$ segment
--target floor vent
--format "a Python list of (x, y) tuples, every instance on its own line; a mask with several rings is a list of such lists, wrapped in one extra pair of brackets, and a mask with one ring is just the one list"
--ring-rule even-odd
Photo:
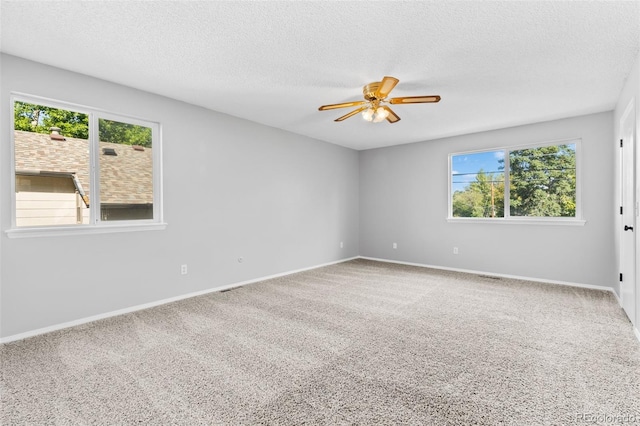
[(237, 286), (239, 287), (235, 287), (226, 289), (220, 291), (220, 293), (227, 292), (234, 290), (236, 290), (240, 288), (242, 286)]
[(499, 280), (503, 279), (501, 277), (485, 275), (478, 275), (478, 277), (483, 278), (495, 280)]

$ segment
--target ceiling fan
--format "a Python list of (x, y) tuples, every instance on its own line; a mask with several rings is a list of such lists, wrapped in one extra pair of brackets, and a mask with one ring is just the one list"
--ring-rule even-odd
[(339, 122), (351, 117), (361, 112), (363, 117), (367, 121), (377, 123), (386, 119), (389, 123), (394, 123), (400, 120), (400, 117), (391, 110), (386, 104), (436, 103), (440, 101), (441, 97), (437, 95), (427, 96), (399, 97), (387, 99), (387, 97), (393, 88), (398, 84), (399, 80), (390, 76), (386, 76), (379, 82), (375, 82), (367, 84), (363, 88), (364, 101), (359, 101), (336, 104), (324, 105), (319, 107), (320, 111), (359, 106), (358, 108), (334, 120), (334, 121)]

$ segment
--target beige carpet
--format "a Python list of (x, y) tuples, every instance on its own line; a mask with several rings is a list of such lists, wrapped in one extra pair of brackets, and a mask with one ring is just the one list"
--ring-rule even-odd
[(525, 425), (605, 424), (640, 424), (640, 345), (618, 303), (606, 292), (502, 279), (356, 260), (113, 318), (1, 346), (1, 424), (27, 424), (338, 424)]

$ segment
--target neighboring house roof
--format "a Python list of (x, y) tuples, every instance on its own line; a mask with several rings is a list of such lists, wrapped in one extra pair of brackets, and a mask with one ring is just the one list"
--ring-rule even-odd
[[(134, 149), (133, 146), (107, 142), (100, 142), (100, 196), (102, 204), (153, 204), (153, 172), (152, 149), (147, 147), (142, 151)], [(89, 173), (89, 140), (65, 137), (66, 140), (53, 140), (49, 134), (45, 134), (15, 130), (15, 166), (16, 172), (54, 172), (75, 173), (85, 192), (90, 198)], [(115, 150), (116, 156), (102, 154), (103, 148), (111, 148)]]

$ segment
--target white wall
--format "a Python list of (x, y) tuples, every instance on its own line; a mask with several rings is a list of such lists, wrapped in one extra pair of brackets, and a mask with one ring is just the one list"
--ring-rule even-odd
[[(3, 258), (2, 243), (4, 239), (2, 234), (3, 212), (2, 205), (6, 203), (5, 201), (0, 203), (0, 339), (2, 336), (2, 300), (4, 299), (3, 294), (3, 275), (2, 260)], [(7, 167), (2, 164), (4, 158), (1, 147), (4, 145), (4, 138), (1, 133), (3, 128), (0, 128), (0, 182), (4, 179), (4, 171)], [(7, 104), (3, 102), (0, 102), (0, 126), (3, 124), (2, 117), (5, 117), (8, 113)], [(3, 80), (3, 67), (4, 55), (0, 54), (0, 87)], [(0, 196), (2, 196), (1, 185), (0, 185)]]
[[(330, 262), (358, 255), (358, 152), (115, 84), (2, 54), (1, 70), (0, 177), (1, 273), (0, 337), (5, 337), (180, 295)], [(10, 171), (8, 166), (10, 138), (9, 98), (11, 90), (79, 104), (160, 122), (163, 128), (164, 212), (167, 230), (79, 236), (9, 239), (4, 231), (10, 227)], [(188, 264), (189, 275), (180, 276), (180, 264)]]
[[(526, 277), (538, 279), (616, 288), (617, 268), (613, 252), (614, 188), (612, 137), (613, 115), (609, 112), (442, 139), (360, 152), (360, 252), (362, 256), (453, 268)], [(584, 226), (450, 223), (446, 221), (448, 209), (448, 155), (452, 153), (566, 139), (582, 137), (582, 199), (583, 215), (587, 222)], [(459, 247), (459, 255), (453, 255), (453, 246)], [(397, 249), (392, 248), (393, 241), (399, 245)]]

